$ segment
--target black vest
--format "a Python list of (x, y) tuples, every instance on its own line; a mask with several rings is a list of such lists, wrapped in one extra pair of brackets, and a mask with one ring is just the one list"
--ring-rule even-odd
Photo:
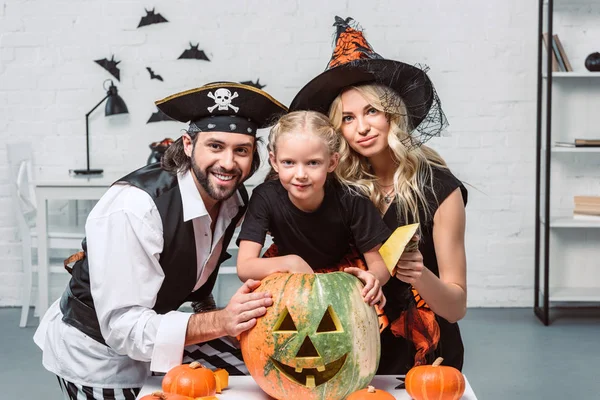
[[(226, 229), (217, 266), (204, 285), (194, 292), (193, 290), (197, 280), (197, 264), (195, 239), (192, 220), (183, 222), (183, 205), (176, 175), (170, 173), (160, 168), (160, 162), (143, 167), (120, 179), (116, 182), (126, 182), (147, 192), (154, 200), (162, 220), (164, 245), (160, 258), (160, 264), (164, 272), (165, 277), (157, 296), (156, 303), (153, 308), (160, 315), (177, 309), (186, 301), (201, 301), (210, 295), (217, 277), (220, 264), (232, 256), (226, 252), (237, 224), (245, 212), (248, 202), (248, 195), (243, 185), (238, 189), (244, 203)], [(64, 322), (73, 326), (102, 344), (106, 344), (101, 334), (99, 324), (90, 290), (89, 267), (85, 257), (73, 265), (71, 280), (61, 298), (60, 305)], [(82, 244), (84, 252), (88, 250), (85, 238)]]

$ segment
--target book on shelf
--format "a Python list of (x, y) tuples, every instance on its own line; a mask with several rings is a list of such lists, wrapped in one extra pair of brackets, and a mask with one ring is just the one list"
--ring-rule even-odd
[(576, 147), (600, 147), (600, 139), (575, 139), (575, 143), (574, 141)]
[(554, 39), (553, 41), (553, 45), (555, 45), (558, 51), (558, 54), (562, 60), (565, 67), (565, 71), (570, 72), (574, 71), (573, 70), (573, 69), (568, 58), (560, 40), (557, 34), (552, 35)]
[(553, 50), (553, 46), (549, 46), (549, 34), (547, 33), (543, 33), (543, 40), (545, 45), (546, 51), (550, 51), (552, 55), (552, 72), (556, 72), (560, 71), (558, 61), (555, 53)]
[(554, 144), (555, 147), (575, 147), (575, 143), (574, 142), (570, 142), (556, 141)]
[(577, 147), (600, 147), (600, 139), (573, 139), (575, 140), (571, 142), (567, 141), (555, 141), (554, 144), (555, 147), (572, 147), (570, 148)]
[(548, 33), (543, 33), (543, 39), (546, 51), (551, 51), (552, 57), (552, 72), (571, 72), (573, 71), (572, 67), (560, 40), (557, 34), (552, 35), (552, 42), (550, 45), (550, 37)]
[(600, 207), (600, 196), (574, 196), (574, 201), (575, 205), (595, 205), (599, 207)]
[(574, 208), (574, 213), (586, 215), (596, 215), (600, 216), (600, 206), (594, 206), (576, 205)]
[(600, 222), (600, 215), (590, 215), (586, 214), (574, 213), (573, 215), (573, 219), (578, 220), (596, 221)]

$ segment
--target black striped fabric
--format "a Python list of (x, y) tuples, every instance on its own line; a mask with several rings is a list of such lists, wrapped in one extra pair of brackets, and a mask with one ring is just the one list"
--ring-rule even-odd
[(190, 363), (195, 361), (199, 362), (209, 368), (214, 369), (223, 368), (231, 375), (249, 375), (248, 371), (244, 363), (240, 349), (221, 338), (219, 338), (201, 344), (188, 346), (184, 347), (183, 363)]
[(112, 389), (102, 388), (95, 388), (87, 386), (78, 385), (68, 381), (58, 376), (57, 375), (58, 382), (65, 400), (135, 400), (140, 391), (141, 388)]

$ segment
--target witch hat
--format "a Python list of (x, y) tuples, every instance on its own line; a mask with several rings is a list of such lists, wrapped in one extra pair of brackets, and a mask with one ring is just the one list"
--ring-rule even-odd
[(411, 130), (417, 129), (422, 137), (437, 136), (447, 125), (447, 121), (441, 109), (441, 104), (430, 79), (426, 73), (428, 69), (395, 60), (385, 59), (375, 51), (365, 38), (363, 32), (350, 17), (345, 19), (336, 15), (334, 24), (336, 31), (334, 51), (325, 71), (313, 79), (300, 90), (290, 105), (290, 111), (303, 110), (313, 110), (328, 114), (332, 102), (344, 89), (364, 84), (375, 83), (388, 87), (398, 94), (406, 106), (408, 122)]

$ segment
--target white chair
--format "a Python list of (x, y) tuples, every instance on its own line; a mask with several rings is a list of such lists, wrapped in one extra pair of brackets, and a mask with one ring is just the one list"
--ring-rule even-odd
[[(30, 143), (23, 142), (7, 144), (7, 148), (12, 198), (18, 225), (18, 229), (22, 245), (23, 282), (22, 287), (22, 311), (19, 326), (26, 327), (29, 311), (32, 304), (32, 293), (33, 273), (38, 267), (33, 265), (32, 248), (37, 247), (37, 233), (35, 229), (35, 224), (37, 208), (33, 183), (32, 150)], [(80, 249), (82, 240), (84, 236), (84, 227), (72, 225), (64, 226), (48, 226), (48, 249), (67, 249), (76, 250)], [(64, 267), (60, 265), (50, 265), (49, 272), (65, 272)]]

